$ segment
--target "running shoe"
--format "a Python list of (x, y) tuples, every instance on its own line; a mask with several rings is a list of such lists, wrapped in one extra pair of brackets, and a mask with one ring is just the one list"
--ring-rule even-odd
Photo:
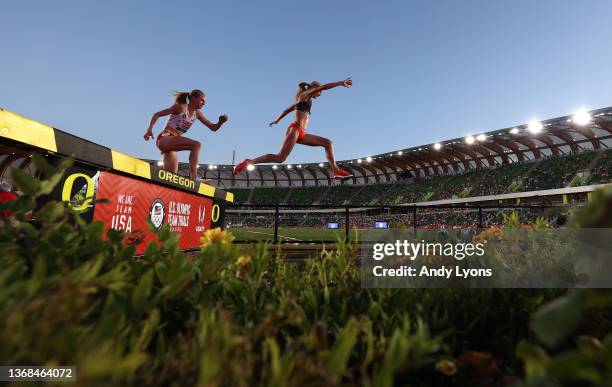
[(239, 174), (246, 169), (248, 165), (251, 160), (250, 159), (246, 159), (234, 167), (233, 174), (233, 175), (237, 175)]
[(353, 174), (350, 173), (342, 169), (338, 169), (333, 172), (333, 177), (335, 178), (339, 178), (343, 179), (344, 178), (348, 178), (353, 177)]

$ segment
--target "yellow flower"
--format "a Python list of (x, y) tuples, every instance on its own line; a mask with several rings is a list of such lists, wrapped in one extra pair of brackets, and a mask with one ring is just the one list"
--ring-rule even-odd
[(446, 359), (445, 359), (438, 361), (435, 365), (435, 370), (440, 372), (448, 376), (450, 376), (454, 375), (457, 371), (457, 367), (454, 361)]
[(237, 267), (242, 268), (244, 268), (250, 265), (252, 261), (252, 258), (249, 256), (240, 256), (236, 261), (236, 263)]
[(502, 230), (498, 227), (491, 227), (474, 236), (473, 238), (473, 242), (478, 243), (483, 243), (487, 241), (496, 240), (501, 240), (501, 239), (503, 235), (503, 230)]
[(236, 273), (236, 277), (241, 279), (245, 278), (252, 262), (252, 260), (250, 256), (241, 256), (236, 260), (236, 264), (235, 262), (237, 268)]
[(230, 245), (234, 239), (234, 237), (231, 233), (227, 231), (221, 230), (221, 228), (216, 228), (205, 231), (200, 240), (202, 250), (206, 250), (210, 246), (217, 245), (224, 249)]

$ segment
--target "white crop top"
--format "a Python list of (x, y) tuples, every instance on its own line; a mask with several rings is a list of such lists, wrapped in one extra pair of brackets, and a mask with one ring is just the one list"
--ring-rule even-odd
[(168, 118), (167, 126), (178, 131), (182, 134), (186, 133), (190, 128), (193, 123), (197, 117), (197, 113), (195, 110), (192, 115), (189, 115), (186, 105), (184, 111), (178, 114), (173, 114)]

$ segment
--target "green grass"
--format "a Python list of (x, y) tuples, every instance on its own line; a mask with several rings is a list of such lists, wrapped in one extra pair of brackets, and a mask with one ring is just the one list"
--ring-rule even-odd
[[(313, 241), (326, 241), (335, 242), (339, 239), (343, 239), (345, 235), (345, 229), (334, 230), (321, 228), (284, 228), (280, 227), (278, 232), (279, 240), (288, 242), (295, 241), (295, 243)], [(274, 238), (274, 228), (260, 227), (262, 228), (233, 228), (229, 229), (235, 237), (237, 241), (253, 240), (272, 241)], [(386, 234), (389, 230), (361, 229), (351, 229), (350, 234), (351, 241), (360, 236), (367, 231), (368, 235)]]
[[(314, 240), (315, 241), (335, 241), (339, 238), (343, 238), (345, 234), (344, 230), (333, 230), (318, 228), (279, 228), (278, 234), (280, 239), (287, 241), (295, 240), (297, 242)], [(274, 236), (274, 229), (262, 227), (263, 228), (242, 228), (230, 229), (230, 230), (236, 238), (236, 240), (273, 240)]]

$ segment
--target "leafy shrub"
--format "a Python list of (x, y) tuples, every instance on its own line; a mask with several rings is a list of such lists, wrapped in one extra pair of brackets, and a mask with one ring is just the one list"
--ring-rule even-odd
[[(20, 171), (13, 171), (14, 180), (24, 195), (14, 202), (0, 205), (0, 210), (11, 209), (14, 219), (4, 219), (0, 231), (0, 354), (1, 364), (26, 365), (76, 365), (78, 385), (229, 385), (233, 386), (358, 385), (378, 386), (407, 385), (478, 385), (505, 384), (521, 377), (521, 359), (526, 363), (527, 380), (557, 380), (566, 363), (589, 365), (575, 370), (592, 376), (610, 356), (610, 340), (581, 339), (581, 347), (593, 351), (568, 360), (548, 354), (542, 348), (519, 340), (539, 340), (556, 345), (578, 329), (584, 313), (596, 303), (601, 308), (607, 299), (599, 293), (572, 292), (537, 311), (530, 324), (530, 314), (565, 291), (551, 290), (439, 289), (363, 289), (361, 284), (355, 246), (339, 242), (336, 250), (323, 250), (319, 256), (297, 264), (274, 254), (266, 243), (244, 247), (233, 244), (231, 233), (212, 229), (203, 234), (201, 251), (187, 255), (179, 250), (178, 237), (165, 226), (157, 233), (161, 244), (150, 243), (142, 257), (134, 258), (134, 246), (123, 232), (110, 230), (104, 237), (102, 223), (87, 224), (61, 203), (51, 202), (35, 212), (32, 221), (25, 215), (35, 209), (35, 197), (52, 191), (67, 163), (55, 170), (35, 156), (32, 160), (47, 177), (41, 182)], [(593, 335), (609, 323), (605, 315), (597, 314), (588, 332)], [(562, 330), (550, 328), (560, 319), (567, 323)], [(579, 311), (578, 317), (563, 308), (568, 304)]]

